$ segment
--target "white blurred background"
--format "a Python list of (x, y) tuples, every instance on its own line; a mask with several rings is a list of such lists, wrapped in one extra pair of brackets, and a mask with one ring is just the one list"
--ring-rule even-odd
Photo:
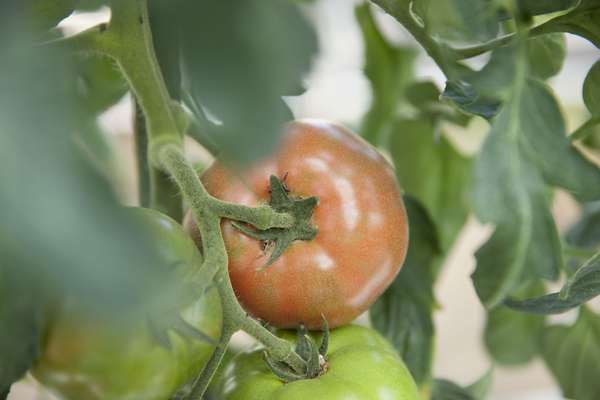
[[(356, 127), (370, 104), (370, 87), (363, 73), (363, 45), (360, 31), (354, 20), (354, 6), (359, 0), (320, 0), (305, 8), (319, 32), (321, 54), (314, 62), (312, 73), (306, 78), (308, 90), (304, 95), (289, 101), (297, 117), (325, 118)], [(441, 307), (435, 314), (436, 335), (435, 376), (449, 379), (461, 384), (469, 384), (481, 376), (491, 365), (482, 343), (482, 335), (485, 318), (483, 309), (472, 287), (470, 276), (475, 267), (474, 252), (489, 234), (489, 229), (479, 224), (474, 218), (470, 218), (449, 256), (435, 288), (436, 298)], [(570, 132), (581, 123), (587, 115), (581, 100), (581, 87), (587, 70), (600, 56), (599, 50), (586, 41), (574, 36), (568, 36), (568, 55), (562, 72), (550, 81), (560, 99)], [(525, 367), (511, 368), (495, 367), (491, 400), (554, 400), (563, 398), (540, 359)], [(119, 104), (108, 111), (101, 118), (101, 124), (109, 136), (117, 154), (117, 161), (122, 171), (134, 171), (131, 155), (131, 115), (130, 100), (127, 95)], [(460, 130), (454, 134), (463, 152), (472, 153), (477, 149), (485, 132), (485, 123), (480, 120), (474, 122), (466, 132)], [(17, 384), (8, 400), (51, 400), (51, 396), (28, 378), (25, 382)], [(559, 194), (553, 209), (559, 225), (562, 229), (577, 217), (578, 208), (567, 195)], [(395, 43), (414, 43), (408, 34), (390, 17), (378, 11), (377, 18), (386, 36)], [(72, 16), (61, 25), (69, 34), (107, 18), (106, 11), (87, 15)], [(417, 73), (420, 78), (429, 78), (443, 88), (444, 78), (433, 62), (422, 52), (418, 59)], [(132, 189), (123, 192), (126, 202), (134, 202), (134, 174), (122, 177), (123, 187)], [(574, 316), (567, 314), (559, 318), (570, 320)]]

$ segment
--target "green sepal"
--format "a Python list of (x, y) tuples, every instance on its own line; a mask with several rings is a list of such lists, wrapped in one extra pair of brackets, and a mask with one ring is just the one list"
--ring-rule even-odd
[(263, 230), (253, 229), (248, 226), (234, 222), (233, 226), (249, 237), (268, 243), (274, 243), (273, 249), (268, 261), (263, 267), (267, 267), (277, 260), (295, 240), (303, 240), (308, 241), (314, 239), (318, 232), (317, 228), (312, 224), (311, 219), (314, 209), (318, 203), (318, 197), (296, 198), (290, 196), (286, 187), (275, 175), (270, 176), (270, 188), (271, 196), (270, 205), (274, 210), (278, 212), (291, 214), (294, 218), (294, 225), (289, 228), (274, 228)]
[(313, 340), (307, 335), (304, 335), (308, 343), (310, 343), (309, 348), (310, 352), (308, 358), (306, 359), (307, 363), (307, 370), (306, 372), (307, 378), (313, 378), (318, 377), (321, 371), (320, 360), (320, 355), (317, 347)]
[(264, 355), (265, 361), (273, 373), (284, 382), (291, 382), (304, 379), (307, 378), (303, 375), (298, 374), (291, 369), (287, 364), (280, 362), (272, 360), (265, 350)]
[(295, 348), (295, 352), (304, 360), (308, 360), (310, 356), (311, 352), (311, 344), (307, 335), (307, 331), (304, 325), (300, 325), (297, 332), (297, 340)]
[(323, 315), (323, 328), (322, 326), (323, 335), (321, 339), (321, 343), (319, 349), (319, 354), (323, 356), (324, 358), (326, 354), (327, 354), (329, 342), (329, 326), (327, 321)]
[(304, 325), (300, 325), (297, 330), (297, 338), (295, 347), (295, 351), (305, 363), (304, 371), (300, 372), (293, 370), (292, 367), (284, 362), (272, 360), (266, 351), (264, 357), (267, 364), (273, 373), (279, 378), (285, 382), (291, 382), (296, 380), (317, 378), (322, 372), (324, 364), (323, 362), (327, 353), (329, 338), (329, 330), (327, 322), (323, 316), (324, 323), (322, 340), (318, 348), (316, 344)]

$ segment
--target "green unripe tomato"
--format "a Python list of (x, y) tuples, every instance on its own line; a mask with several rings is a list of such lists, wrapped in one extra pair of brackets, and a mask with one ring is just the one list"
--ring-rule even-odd
[[(75, 299), (65, 299), (47, 329), (42, 355), (32, 370), (32, 375), (62, 399), (75, 400), (167, 400), (184, 384), (197, 375), (214, 350), (214, 345), (196, 338), (184, 337), (172, 330), (167, 330), (171, 349), (160, 343), (150, 332), (147, 319), (142, 315), (125, 320), (119, 316), (100, 318), (96, 315), (81, 314)], [(178, 270), (194, 270), (200, 266), (201, 256), (193, 242), (177, 223), (168, 217), (156, 211), (140, 208), (131, 210), (149, 229), (161, 256), (170, 264), (177, 265)], [(209, 289), (206, 294), (195, 300), (181, 310), (180, 315), (185, 321), (216, 341), (220, 337), (222, 325), (222, 313), (220, 300), (216, 289)]]
[[(374, 330), (356, 325), (349, 325), (331, 331), (325, 371), (317, 378), (284, 383), (272, 373), (262, 357), (264, 349), (260, 348), (236, 356), (228, 366), (223, 379), (223, 400), (304, 400), (308, 399), (347, 400), (419, 400), (417, 387), (408, 369), (390, 344)], [(292, 341), (295, 335), (284, 335)]]

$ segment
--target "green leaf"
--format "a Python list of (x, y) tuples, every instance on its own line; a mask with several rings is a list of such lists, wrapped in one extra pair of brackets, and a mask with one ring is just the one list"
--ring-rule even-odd
[(396, 168), (396, 174), (401, 187), (409, 194), (417, 199), (424, 205), (436, 224), (439, 235), (441, 247), (445, 252), (449, 249), (466, 220), (470, 207), (468, 195), (471, 181), (471, 161), (459, 153), (444, 136), (436, 137), (434, 127), (431, 121), (423, 119), (419, 120), (408, 120), (404, 119), (395, 121), (392, 127), (389, 149)]
[(240, 166), (269, 154), (275, 147), (284, 124), (294, 118), (280, 96), (294, 94), (302, 84), (302, 79), (308, 71), (311, 60), (317, 49), (316, 35), (306, 19), (294, 3), (276, 0), (249, 0), (241, 2), (214, 0), (176, 0), (171, 6), (177, 9), (176, 18), (170, 23), (181, 28), (181, 46), (185, 85), (196, 100), (209, 114), (221, 123), (216, 129), (212, 129), (209, 133), (221, 151), (220, 155), (228, 161)]
[(441, 94), (437, 86), (432, 81), (418, 81), (408, 85), (405, 90), (405, 96), (408, 103), (415, 107), (417, 112), (421, 118), (428, 119), (434, 122), (443, 121), (451, 122), (460, 126), (467, 126), (470, 120), (470, 116), (452, 106), (440, 101)]
[(600, 25), (598, 22), (600, 19), (600, 0), (581, 0), (578, 5), (568, 13), (552, 19), (538, 27), (538, 30), (544, 32), (568, 32), (585, 38), (596, 46), (600, 48)]
[(125, 319), (142, 313), (160, 311), (175, 304), (181, 289), (166, 261), (154, 246), (149, 232), (117, 200), (108, 183), (91, 165), (73, 137), (74, 132), (85, 131), (91, 117), (80, 104), (74, 80), (75, 71), (68, 63), (72, 59), (57, 49), (35, 46), (6, 2), (0, 2), (0, 52), (3, 56), (0, 78), (0, 208), (0, 287), (0, 394), (22, 374), (37, 353), (41, 318), (56, 300), (55, 295), (72, 296), (82, 308), (101, 317), (103, 313), (117, 314)]
[(597, 61), (590, 69), (584, 81), (583, 88), (583, 99), (586, 106), (590, 113), (594, 116), (600, 116), (600, 61)]
[(442, 379), (436, 379), (433, 384), (431, 396), (431, 400), (476, 400), (476, 398), (464, 388), (448, 380)]
[(569, 279), (563, 287), (560, 292), (553, 293), (538, 297), (521, 300), (517, 300), (513, 298), (509, 298), (505, 300), (505, 305), (513, 309), (529, 313), (540, 314), (555, 314), (562, 313), (579, 306), (594, 298), (600, 294), (600, 252), (585, 262)]
[(442, 94), (442, 99), (452, 102), (461, 109), (468, 113), (481, 116), (487, 119), (491, 118), (499, 112), (502, 101), (508, 97), (515, 73), (515, 61), (516, 55), (514, 46), (505, 46), (492, 51), (490, 59), (482, 69), (478, 71), (465, 70), (461, 74), (460, 79), (447, 81), (445, 90)]
[[(0, 264), (0, 323), (2, 327), (0, 331), (0, 355), (2, 359), (0, 366), (0, 394), (9, 389), (11, 384), (22, 378), (40, 353), (40, 347), (43, 331), (43, 314), (39, 306), (39, 302), (43, 288), (38, 286), (32, 291), (32, 285), (14, 268)], [(9, 238), (0, 231), (0, 239), (6, 240)], [(0, 261), (8, 259), (5, 253)], [(4, 246), (0, 246), (4, 250)], [(21, 294), (13, 296), (17, 293)]]
[(534, 80), (529, 80), (521, 93), (520, 120), (522, 134), (520, 136), (522, 150), (540, 169), (548, 183), (561, 187), (569, 191), (577, 198), (582, 201), (590, 201), (600, 199), (600, 169), (594, 164), (588, 160), (572, 145), (567, 137), (565, 125), (560, 109), (554, 97), (546, 85)]
[(432, 386), (431, 400), (486, 400), (492, 381), (492, 369), (490, 369), (481, 377), (475, 382), (467, 387), (462, 387), (446, 379), (435, 379)]
[[(600, 171), (584, 159), (570, 144), (564, 132), (564, 123), (554, 99), (541, 83), (526, 79), (526, 66), (522, 51), (516, 53), (515, 70), (511, 91), (500, 114), (492, 122), (491, 129), (479, 155), (475, 168), (475, 183), (473, 201), (476, 214), (484, 222), (497, 224), (492, 237), (476, 252), (477, 268), (473, 275), (476, 291), (486, 307), (492, 308), (501, 302), (526, 279), (556, 279), (563, 264), (561, 245), (549, 207), (545, 179), (566, 186), (572, 190), (588, 191), (579, 195), (593, 197), (598, 189), (593, 187)], [(571, 181), (575, 176), (577, 181), (586, 181), (590, 188)], [(561, 159), (560, 165), (553, 161)]]
[(396, 47), (389, 43), (383, 36), (377, 26), (368, 3), (355, 7), (355, 15), (361, 29), (365, 46), (365, 62), (364, 71), (371, 84), (372, 92), (372, 104), (361, 124), (360, 132), (367, 140), (374, 144), (380, 144), (385, 140), (388, 124), (393, 118), (403, 99), (403, 92), (412, 79), (416, 52), (412, 47)]
[(579, 0), (518, 0), (517, 3), (519, 9), (522, 14), (533, 16), (557, 12), (567, 10), (572, 7), (576, 5)]
[(477, 268), (473, 275), (476, 291), (486, 307), (491, 308), (498, 304), (521, 283), (524, 277), (556, 279), (562, 265), (561, 247), (554, 221), (550, 212), (544, 182), (534, 165), (526, 159), (520, 150), (519, 140), (526, 132), (520, 117), (518, 97), (509, 103), (494, 121), (475, 166), (474, 196), (473, 200), (475, 212), (482, 221), (497, 224), (492, 237), (476, 252)]
[(497, 114), (500, 107), (500, 102), (499, 100), (479, 95), (472, 85), (467, 82), (453, 81), (447, 81), (446, 86), (442, 95), (442, 99), (452, 102), (460, 109), (467, 113), (480, 116), (486, 119), (490, 119)]
[(110, 0), (77, 0), (77, 7), (76, 5), (77, 10), (86, 11), (93, 11), (97, 10), (101, 7), (104, 6), (108, 6)]
[[(477, 292), (485, 305), (490, 308), (498, 304), (515, 289), (522, 279), (556, 279), (562, 264), (561, 248), (554, 222), (549, 210), (546, 188), (547, 183), (563, 187), (582, 200), (592, 200), (600, 197), (600, 170), (577, 151), (568, 140), (560, 110), (548, 88), (540, 82), (525, 78), (525, 67), (521, 64), (512, 86), (512, 92), (500, 114), (494, 119), (490, 133), (484, 144), (475, 168), (476, 173), (474, 196), (475, 212), (482, 221), (496, 224), (496, 230), (488, 242), (477, 251), (478, 266), (473, 276)], [(524, 61), (517, 57), (517, 66)]]
[(440, 92), (434, 82), (430, 81), (423, 81), (410, 84), (405, 90), (406, 100), (418, 109), (424, 109), (428, 107), (439, 100)]
[(499, 16), (497, 7), (494, 1), (488, 0), (413, 0), (412, 5), (413, 11), (421, 18), (428, 33), (433, 36), (448, 40), (458, 40), (470, 42), (481, 42), (493, 39), (499, 33)]
[(585, 205), (581, 216), (577, 222), (572, 226), (570, 228), (566, 235), (566, 241), (573, 246), (584, 247), (594, 247), (600, 245), (600, 202), (593, 202)]
[(169, 2), (161, 0), (149, 0), (148, 5), (149, 17), (152, 30), (152, 35), (155, 53), (171, 99), (180, 100), (182, 88), (181, 44), (181, 36), (182, 32), (181, 27), (173, 22), (177, 20), (178, 8)]
[(598, 377), (600, 373), (600, 323), (600, 318), (590, 310), (583, 307), (575, 324), (571, 327), (558, 325), (547, 328), (542, 342), (543, 354), (546, 364), (558, 382), (565, 397), (580, 400), (596, 400), (600, 391), (600, 381)]
[[(487, 351), (497, 363), (505, 365), (515, 365), (527, 363), (539, 353), (539, 343), (544, 327), (544, 317), (526, 314), (504, 307), (498, 307), (488, 313), (484, 334), (484, 340)], [(540, 295), (544, 293), (544, 288), (539, 281), (515, 293), (518, 297), (531, 297)]]
[(492, 383), (493, 379), (493, 370), (491, 367), (487, 372), (476, 381), (471, 384), (466, 388), (469, 393), (471, 393), (475, 400), (485, 400), (488, 398), (488, 394), (491, 388)]
[(433, 346), (433, 332), (432, 311), (434, 302), (433, 295), (433, 263), (439, 252), (437, 237), (434, 226), (425, 209), (415, 200), (405, 195), (405, 204), (410, 222), (409, 226), (411, 238), (406, 261), (395, 280), (370, 309), (370, 315), (373, 326), (385, 336), (395, 347), (407, 365), (417, 383), (422, 384), (430, 378)]
[(95, 54), (73, 54), (74, 68), (77, 74), (77, 89), (83, 104), (87, 111), (94, 114), (102, 112), (122, 98), (128, 90), (127, 84), (118, 67), (113, 59)]
[(25, 8), (26, 12), (24, 21), (30, 24), (34, 31), (43, 31), (48, 30), (54, 27), (62, 20), (71, 14), (75, 8), (77, 0), (23, 0), (21, 6)]
[(566, 54), (566, 41), (564, 33), (553, 33), (545, 35), (530, 38), (527, 42), (527, 56), (529, 65), (529, 69), (532, 76), (542, 79), (547, 79), (559, 73), (563, 65)]

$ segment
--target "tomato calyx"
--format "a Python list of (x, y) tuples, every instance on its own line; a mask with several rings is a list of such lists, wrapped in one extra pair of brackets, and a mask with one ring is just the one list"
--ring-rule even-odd
[(294, 217), (294, 223), (292, 227), (288, 228), (272, 228), (264, 230), (259, 230), (233, 221), (233, 226), (249, 237), (256, 239), (261, 241), (265, 250), (272, 248), (271, 254), (267, 262), (262, 268), (267, 267), (277, 260), (291, 244), (296, 240), (303, 240), (308, 241), (314, 239), (318, 232), (311, 220), (314, 210), (318, 203), (318, 197), (298, 198), (290, 195), (287, 185), (274, 175), (270, 175), (270, 188), (271, 198), (269, 204), (276, 212), (287, 213)]
[(316, 378), (326, 372), (328, 367), (325, 357), (327, 353), (329, 340), (329, 329), (326, 321), (324, 320), (323, 334), (320, 345), (317, 347), (316, 343), (309, 335), (304, 325), (300, 325), (297, 331), (297, 337), (295, 351), (305, 362), (305, 366), (304, 371), (295, 371), (290, 366), (283, 362), (272, 360), (266, 351), (264, 355), (265, 360), (272, 372), (283, 381), (287, 383), (299, 380)]

